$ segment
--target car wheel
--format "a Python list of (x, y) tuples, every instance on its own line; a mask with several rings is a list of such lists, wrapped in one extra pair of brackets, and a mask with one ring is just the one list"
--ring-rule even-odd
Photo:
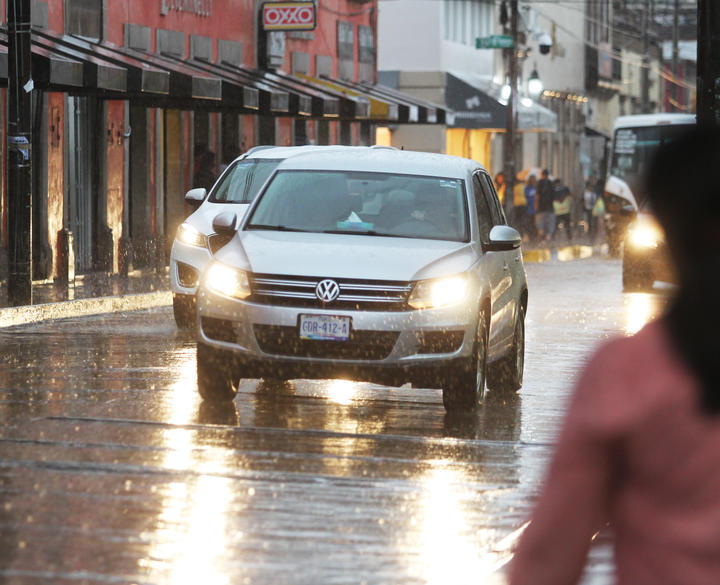
[(193, 295), (173, 294), (173, 312), (175, 321), (178, 328), (183, 329), (190, 329), (195, 327), (196, 321), (196, 314), (195, 299)]
[(485, 315), (482, 311), (479, 316), (476, 337), (472, 356), (468, 361), (465, 368), (448, 368), (442, 377), (443, 404), (447, 412), (454, 413), (473, 411), (484, 397), (486, 377), (488, 334)]
[(654, 281), (652, 270), (644, 263), (630, 261), (624, 258), (622, 268), (622, 278), (623, 290), (627, 292), (636, 291), (643, 291), (652, 289)]
[(199, 393), (204, 400), (213, 403), (219, 403), (232, 401), (236, 395), (240, 374), (236, 359), (231, 352), (210, 347), (202, 343), (197, 343), (197, 384)]
[(522, 388), (524, 367), (525, 339), (524, 311), (520, 308), (516, 322), (513, 337), (512, 347), (509, 355), (489, 367), (488, 378), (488, 385), (491, 390), (498, 394), (511, 394)]

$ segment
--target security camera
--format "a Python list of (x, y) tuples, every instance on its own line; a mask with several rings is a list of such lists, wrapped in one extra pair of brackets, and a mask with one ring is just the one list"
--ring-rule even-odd
[(538, 42), (539, 48), (541, 54), (548, 54), (551, 49), (553, 44), (553, 40), (551, 36), (545, 32), (541, 32), (537, 38)]

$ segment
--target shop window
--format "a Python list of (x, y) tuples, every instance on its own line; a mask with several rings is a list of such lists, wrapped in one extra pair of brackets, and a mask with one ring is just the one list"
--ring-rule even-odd
[(98, 39), (102, 38), (102, 24), (103, 22), (102, 3), (95, 0), (65, 0), (65, 32), (69, 34), (73, 34), (87, 38)]

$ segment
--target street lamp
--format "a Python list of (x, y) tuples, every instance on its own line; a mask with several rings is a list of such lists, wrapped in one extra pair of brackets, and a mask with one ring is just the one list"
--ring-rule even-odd
[(537, 70), (534, 68), (531, 73), (528, 79), (528, 85), (527, 87), (529, 96), (533, 99), (537, 100), (541, 95), (543, 90), (543, 86), (542, 82), (539, 77)]

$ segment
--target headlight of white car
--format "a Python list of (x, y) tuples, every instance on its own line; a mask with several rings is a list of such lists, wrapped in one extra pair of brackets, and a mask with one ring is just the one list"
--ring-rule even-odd
[(203, 248), (207, 247), (207, 239), (205, 235), (188, 223), (184, 223), (179, 226), (176, 237), (182, 242), (189, 245)]
[(442, 307), (458, 303), (465, 299), (468, 291), (468, 278), (464, 275), (457, 275), (451, 277), (419, 281), (413, 289), (407, 304), (416, 309), (435, 308)]
[(249, 296), (251, 292), (248, 276), (246, 272), (218, 262), (213, 262), (206, 271), (204, 278), (205, 287), (213, 291), (232, 298), (243, 299)]

